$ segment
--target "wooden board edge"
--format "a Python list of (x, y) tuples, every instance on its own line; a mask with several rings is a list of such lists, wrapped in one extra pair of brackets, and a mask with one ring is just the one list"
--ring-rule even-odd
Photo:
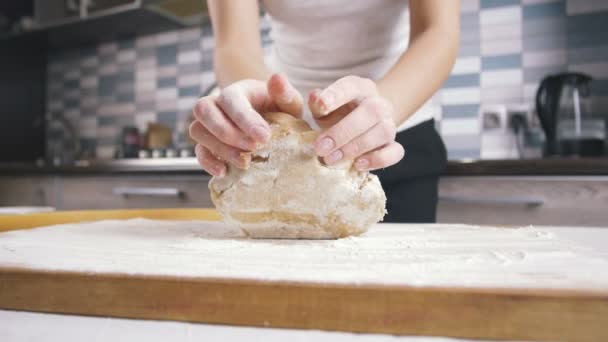
[(120, 219), (143, 218), (163, 220), (211, 220), (216, 221), (221, 219), (219, 214), (215, 209), (179, 208), (164, 208), (162, 209), (138, 209), (116, 210), (96, 210), (74, 211), (61, 211), (42, 213), (15, 215), (0, 215), (0, 232), (5, 231), (28, 229), (44, 226), (111, 219)]
[(144, 319), (166, 320), (281, 328), (313, 329), (367, 333), (439, 336), (480, 339), (598, 341), (608, 339), (608, 293), (554, 290), (534, 290), (426, 288), (391, 286), (352, 286), (332, 284), (308, 284), (229, 279), (173, 278), (169, 277), (108, 274), (91, 274), (15, 269), (0, 269), (0, 308), (4, 309)]

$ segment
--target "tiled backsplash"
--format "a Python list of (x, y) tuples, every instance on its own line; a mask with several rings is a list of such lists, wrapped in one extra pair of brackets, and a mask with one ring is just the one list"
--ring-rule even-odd
[[(478, 114), (481, 104), (531, 104), (540, 79), (548, 73), (577, 70), (588, 73), (596, 79), (593, 86), (596, 108), (608, 108), (608, 1), (602, 0), (463, 0), (462, 41), (459, 57), (451, 77), (429, 103), (428, 110), (433, 110), (440, 122), (439, 127), (448, 148), (450, 158), (478, 157), (480, 153), (480, 128)], [(129, 39), (52, 53), (48, 62), (48, 110), (50, 116), (63, 115), (79, 133), (81, 146), (86, 154), (104, 158), (111, 157), (122, 127), (133, 124), (143, 131), (149, 121), (158, 121), (176, 129), (175, 139), (178, 144), (185, 141), (189, 112), (196, 100), (214, 81), (212, 66), (213, 40), (209, 26)], [(60, 138), (51, 128), (48, 135), (51, 140)], [(269, 30), (264, 21), (263, 32)], [(270, 43), (265, 33), (265, 44)]]

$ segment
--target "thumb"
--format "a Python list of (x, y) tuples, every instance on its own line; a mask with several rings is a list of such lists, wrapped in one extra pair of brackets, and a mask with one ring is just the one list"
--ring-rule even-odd
[(284, 74), (273, 74), (267, 83), (268, 93), (270, 98), (277, 109), (283, 112), (291, 114), (299, 118), (302, 118), (303, 106), (303, 100), (302, 96), (289, 82)]

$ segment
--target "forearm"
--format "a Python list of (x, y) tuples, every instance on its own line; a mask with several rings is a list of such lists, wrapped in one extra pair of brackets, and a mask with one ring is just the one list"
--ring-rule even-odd
[(439, 89), (450, 73), (456, 58), (459, 44), (459, 30), (449, 31), (431, 28), (421, 33), (410, 41), (410, 46), (393, 67), (378, 83), (381, 95), (390, 101), (395, 109), (395, 123), (400, 125), (425, 103)]
[(258, 0), (207, 0), (213, 31), (215, 43), (214, 56), (214, 68), (219, 85), (223, 88), (235, 82), (245, 79), (257, 79), (266, 81), (270, 74), (264, 63), (264, 54), (261, 42), (259, 16), (259, 7)]
[(219, 85), (223, 88), (237, 81), (245, 79), (256, 79), (266, 81), (270, 77), (271, 73), (264, 63), (262, 50), (251, 53), (249, 49), (243, 49), (228, 47), (216, 48), (214, 55), (215, 63), (214, 68)]

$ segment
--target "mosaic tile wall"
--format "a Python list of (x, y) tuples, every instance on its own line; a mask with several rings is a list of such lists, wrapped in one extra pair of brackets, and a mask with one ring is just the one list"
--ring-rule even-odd
[[(424, 109), (433, 111), (439, 122), (438, 127), (447, 145), (450, 158), (480, 157), (480, 126), (477, 119), (480, 106), (488, 104), (531, 104), (539, 81), (545, 74), (571, 70), (586, 72), (597, 78), (592, 88), (596, 108), (608, 108), (608, 0), (463, 0), (461, 49), (453, 74)], [(50, 116), (64, 116), (79, 132), (81, 147), (87, 156), (112, 157), (117, 139), (123, 126), (134, 125), (143, 131), (150, 120), (170, 125), (176, 132), (174, 139), (178, 145), (185, 142), (189, 112), (199, 95), (213, 83), (213, 41), (209, 26), (140, 37), (52, 53), (48, 62), (48, 111)], [(269, 46), (268, 27), (265, 21), (262, 27), (265, 45)], [(50, 140), (59, 139), (59, 134), (51, 129), (48, 135)]]

